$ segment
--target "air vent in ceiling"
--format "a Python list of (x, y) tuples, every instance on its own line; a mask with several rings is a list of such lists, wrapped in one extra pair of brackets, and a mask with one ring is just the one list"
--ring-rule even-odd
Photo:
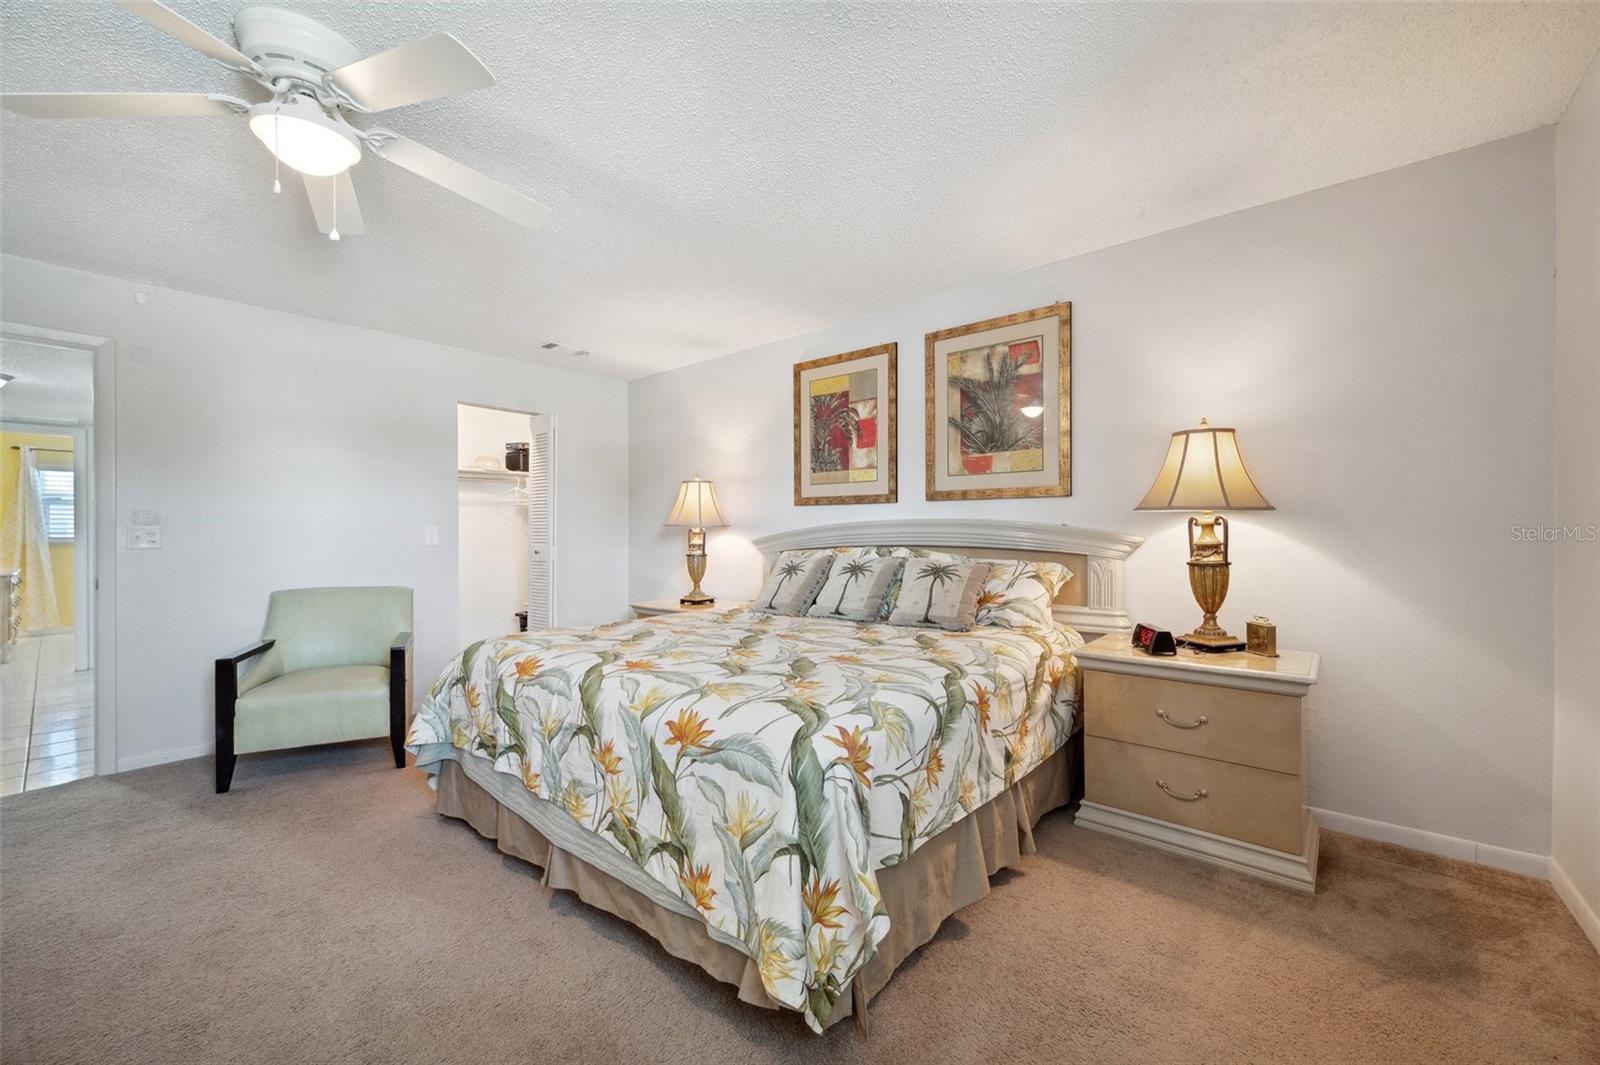
[(564, 355), (575, 358), (587, 357), (591, 352), (586, 349), (578, 349), (555, 342), (547, 342), (540, 345), (540, 349), (551, 353)]

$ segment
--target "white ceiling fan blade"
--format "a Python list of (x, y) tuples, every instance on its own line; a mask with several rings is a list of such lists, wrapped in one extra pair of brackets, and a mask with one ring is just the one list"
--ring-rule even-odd
[(369, 141), (369, 145), (382, 157), (488, 209), (531, 229), (541, 228), (549, 217), (550, 209), (462, 164), (407, 138), (386, 136)]
[(0, 93), (0, 106), (9, 111), (38, 118), (151, 117), (184, 116), (219, 117), (239, 114), (249, 107), (244, 101), (217, 95), (181, 93)]
[(328, 74), (331, 82), (364, 110), (379, 111), (494, 85), (494, 77), (463, 44), (447, 33), (437, 33), (341, 67)]
[(336, 224), (341, 237), (364, 234), (364, 224), (354, 186), (347, 170), (334, 177), (302, 175), (317, 227), (324, 234), (330, 233)]
[(120, 7), (192, 48), (227, 66), (258, 74), (263, 73), (258, 65), (248, 57), (156, 0), (114, 0)]

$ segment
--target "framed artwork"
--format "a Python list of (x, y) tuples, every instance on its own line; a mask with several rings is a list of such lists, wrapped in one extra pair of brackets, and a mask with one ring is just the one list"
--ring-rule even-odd
[(896, 502), (897, 496), (896, 439), (896, 378), (897, 344), (892, 343), (795, 364), (794, 369), (794, 504), (811, 505)]
[(1070, 495), (1070, 302), (1063, 302), (1015, 314), (926, 334), (925, 419), (926, 498), (930, 500), (997, 499)]

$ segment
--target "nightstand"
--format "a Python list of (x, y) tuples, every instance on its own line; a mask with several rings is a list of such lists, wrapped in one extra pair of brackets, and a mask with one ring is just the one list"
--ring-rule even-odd
[(1306, 804), (1301, 699), (1317, 680), (1319, 657), (1309, 652), (1284, 651), (1276, 659), (1242, 653), (1200, 654), (1181, 649), (1178, 657), (1154, 657), (1132, 649), (1127, 636), (1105, 636), (1075, 652), (1084, 679), (1085, 793), (1076, 824), (1307, 891), (1314, 891), (1319, 832)]
[[(636, 618), (678, 613), (699, 613), (718, 609), (716, 604), (700, 606), (685, 606), (676, 599), (667, 599), (636, 602), (629, 605)], [(719, 604), (724, 607), (741, 605), (737, 602)]]

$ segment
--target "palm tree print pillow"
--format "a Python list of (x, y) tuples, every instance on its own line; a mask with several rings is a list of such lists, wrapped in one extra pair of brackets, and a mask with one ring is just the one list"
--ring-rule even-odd
[(1074, 574), (1066, 567), (1057, 563), (1025, 561), (998, 561), (991, 564), (978, 599), (976, 624), (1001, 626), (1014, 629), (1049, 628), (1054, 624), (1052, 605), (1064, 585)]
[(831, 568), (836, 556), (831, 553), (800, 555), (784, 551), (775, 561), (774, 566), (755, 601), (755, 608), (768, 613), (796, 616), (804, 615), (815, 599)]
[(988, 563), (965, 562), (938, 557), (914, 558), (905, 563), (899, 592), (892, 612), (886, 621), (891, 625), (936, 627), (951, 631), (965, 631), (973, 626), (977, 609), (977, 601), (990, 568)]
[(899, 577), (903, 559), (894, 557), (877, 557), (863, 553), (846, 553), (837, 557), (815, 602), (807, 612), (811, 617), (858, 621), (877, 621), (882, 617), (885, 596), (892, 582)]
[[(926, 558), (942, 561), (965, 562), (970, 560), (964, 556), (935, 551), (923, 548), (900, 547), (874, 549), (879, 553), (901, 558)], [(885, 590), (880, 616), (885, 619), (890, 615), (898, 598), (904, 574), (903, 565), (895, 574)]]

